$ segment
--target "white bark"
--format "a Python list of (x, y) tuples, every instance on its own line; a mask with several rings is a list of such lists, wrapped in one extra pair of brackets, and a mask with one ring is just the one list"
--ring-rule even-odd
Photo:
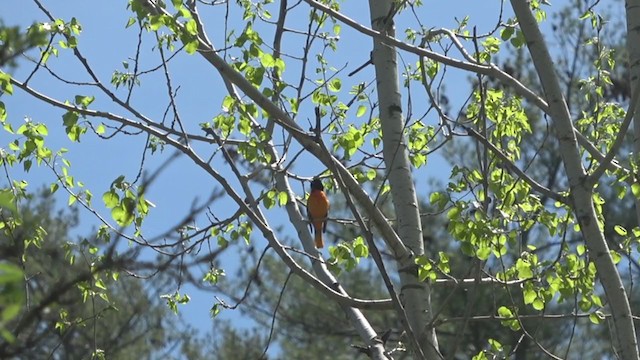
[[(383, 154), (396, 216), (398, 220), (398, 234), (403, 243), (417, 256), (424, 254), (423, 237), (417, 198), (413, 182), (412, 171), (403, 130), (405, 125), (403, 117), (395, 48), (374, 38), (372, 58), (375, 69), (383, 142)], [(432, 359), (440, 358), (435, 330), (427, 327), (432, 318), (430, 294), (430, 287), (427, 283), (419, 281), (415, 264), (405, 263), (399, 265), (401, 288), (400, 293), (411, 328), (427, 358)], [(395, 37), (392, 19), (388, 17), (394, 0), (369, 0), (372, 28), (391, 37)]]
[(638, 359), (639, 357), (633, 318), (625, 289), (609, 251), (604, 235), (599, 229), (596, 213), (592, 199), (593, 187), (587, 180), (587, 174), (583, 166), (568, 107), (562, 93), (552, 60), (527, 0), (510, 0), (528, 47), (535, 67), (543, 87), (559, 143), (560, 153), (569, 182), (573, 209), (589, 252), (590, 257), (595, 263), (599, 279), (605, 291), (612, 314), (617, 339), (618, 353), (621, 359)]
[[(302, 220), (302, 216), (295, 200), (295, 196), (288, 182), (286, 177), (282, 171), (276, 171), (276, 186), (278, 190), (287, 192), (290, 199), (286, 207), (287, 212), (296, 228), (303, 244), (304, 250), (309, 254), (316, 254), (320, 260), (312, 260), (312, 266), (319, 280), (338, 294), (348, 297), (346, 292), (327, 268), (319, 252), (315, 247), (310, 233), (306, 229), (306, 223)], [(346, 305), (342, 302), (338, 303), (349, 319), (362, 340), (367, 345), (369, 358), (377, 360), (385, 360), (389, 359), (384, 348), (384, 345), (362, 312), (357, 308)], [(298, 275), (303, 272), (278, 241), (272, 231), (263, 222), (264, 216), (258, 207), (250, 211), (247, 206), (246, 214), (256, 223), (276, 252), (289, 267)], [(235, 94), (235, 83), (228, 77), (240, 77), (239, 82), (247, 81), (240, 74), (233, 70), (221, 59), (215, 53), (210, 51), (213, 47), (205, 33), (202, 26), (199, 26), (201, 47), (209, 48), (204, 51), (210, 56), (204, 58), (209, 59), (220, 72), (230, 93)], [(271, 107), (278, 110), (270, 113), (272, 116), (271, 121), (281, 118), (284, 112), (264, 96), (257, 96), (259, 105), (267, 108)], [(279, 157), (271, 141), (267, 148), (276, 163)], [(148, 3), (151, 9), (156, 13), (167, 13), (163, 10), (153, 3)], [(246, 206), (239, 196), (232, 196), (240, 206)], [(300, 135), (300, 129), (295, 127), (289, 127), (289, 130)], [(234, 192), (230, 187), (226, 192), (231, 196)], [(253, 87), (244, 86), (242, 90), (252, 89)], [(257, 100), (255, 95), (252, 100)], [(246, 195), (251, 196), (250, 192)], [(284, 118), (288, 118), (285, 114)]]
[[(377, 334), (361, 311), (356, 308), (347, 306), (343, 304), (339, 304), (349, 319), (362, 340), (364, 341), (368, 348), (370, 358), (378, 360), (384, 360), (388, 359), (384, 346)], [(341, 294), (348, 295), (328, 269), (323, 261), (312, 261), (313, 270), (321, 281)], [(311, 234), (307, 229), (307, 224), (303, 221), (291, 221), (296, 227), (300, 238), (303, 239), (303, 246), (306, 253), (313, 254), (317, 254), (320, 259), (322, 254), (315, 248)], [(277, 171), (276, 174), (276, 187), (281, 191), (286, 191), (289, 195), (289, 199), (294, 199), (295, 195), (291, 189), (284, 172)], [(302, 219), (300, 210), (296, 201), (292, 200), (287, 203), (286, 209), (288, 214), (291, 219)], [(274, 159), (278, 158), (272, 143), (269, 144)]]
[[(627, 49), (629, 57), (630, 88), (635, 92), (637, 90), (640, 79), (640, 0), (625, 0), (627, 24)], [(634, 147), (636, 159), (640, 157), (640, 107), (636, 107), (633, 120), (634, 124)], [(640, 223), (640, 200), (636, 199), (636, 216), (639, 225)]]

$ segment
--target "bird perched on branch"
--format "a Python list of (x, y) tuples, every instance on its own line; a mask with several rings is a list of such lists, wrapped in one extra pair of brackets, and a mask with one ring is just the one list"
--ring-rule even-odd
[(311, 183), (311, 191), (307, 203), (307, 210), (310, 223), (310, 227), (314, 232), (315, 246), (320, 249), (324, 246), (322, 233), (326, 231), (327, 218), (330, 205), (329, 201), (324, 191), (324, 187), (321, 181), (316, 177)]

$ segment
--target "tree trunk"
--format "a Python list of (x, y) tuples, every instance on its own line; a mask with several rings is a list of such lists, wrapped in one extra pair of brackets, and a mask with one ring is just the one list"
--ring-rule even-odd
[[(423, 235), (420, 219), (418, 202), (413, 182), (412, 172), (403, 131), (405, 125), (402, 112), (401, 96), (398, 79), (396, 53), (395, 48), (374, 39), (372, 58), (375, 69), (383, 142), (383, 152), (397, 223), (398, 235), (403, 242), (416, 256), (424, 254)], [(435, 329), (427, 327), (432, 318), (430, 294), (430, 287), (427, 283), (419, 281), (415, 263), (399, 264), (399, 271), (401, 286), (400, 297), (403, 302), (410, 326), (417, 339), (427, 359), (441, 358), (438, 347)], [(369, 0), (372, 28), (384, 34), (395, 37), (395, 31), (391, 14), (394, 0)]]
[[(638, 46), (640, 43), (640, 0), (626, 0), (625, 3), (627, 22), (627, 48), (629, 59), (629, 71), (630, 77), (629, 82), (631, 91), (634, 92), (638, 87), (638, 82), (640, 79), (640, 46)], [(635, 160), (640, 159), (640, 107), (636, 107), (633, 120), (634, 126), (634, 142), (633, 147), (635, 151)], [(636, 207), (636, 218), (640, 226), (640, 200), (636, 199), (635, 203)], [(630, 97), (633, 98), (633, 92)]]
[(589, 252), (589, 256), (595, 263), (599, 279), (605, 291), (612, 314), (619, 349), (618, 353), (621, 359), (638, 359), (638, 348), (631, 310), (625, 289), (611, 255), (603, 234), (599, 227), (596, 213), (592, 198), (593, 187), (587, 179), (587, 174), (582, 164), (582, 160), (568, 107), (561, 91), (554, 65), (536, 21), (529, 7), (529, 2), (525, 0), (510, 0), (526, 41), (535, 67), (543, 87), (546, 99), (550, 107), (550, 111), (559, 145), (561, 158), (568, 178), (573, 209)]

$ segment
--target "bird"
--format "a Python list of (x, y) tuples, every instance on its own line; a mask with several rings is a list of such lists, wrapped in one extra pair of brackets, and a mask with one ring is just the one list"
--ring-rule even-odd
[(315, 248), (323, 248), (324, 244), (322, 235), (326, 230), (327, 219), (330, 203), (324, 191), (324, 187), (320, 179), (314, 178), (311, 184), (311, 191), (307, 203), (307, 211), (310, 223), (310, 229), (314, 231)]

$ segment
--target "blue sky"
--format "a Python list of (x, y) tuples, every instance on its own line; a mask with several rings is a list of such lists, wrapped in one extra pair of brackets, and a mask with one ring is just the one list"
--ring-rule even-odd
[[(49, 126), (48, 145), (54, 149), (64, 147), (70, 149), (67, 158), (72, 162), (72, 172), (76, 179), (83, 181), (96, 197), (94, 203), (99, 209), (101, 194), (117, 176), (124, 175), (133, 179), (140, 165), (145, 138), (121, 136), (109, 141), (98, 141), (93, 134), (86, 134), (79, 144), (69, 142), (61, 126), (61, 111), (37, 101), (16, 89), (14, 96), (2, 96), (9, 113), (9, 119), (16, 129), (25, 116)], [(137, 35), (136, 26), (125, 30), (125, 24), (132, 15), (126, 8), (126, 1), (89, 1), (85, 0), (43, 1), (45, 6), (58, 18), (69, 20), (72, 16), (77, 18), (83, 26), (79, 47), (103, 82), (108, 84), (114, 70), (124, 70), (121, 63), (134, 55)], [(182, 219), (195, 200), (207, 198), (212, 190), (212, 179), (182, 156), (172, 163), (152, 185), (147, 196), (156, 205), (146, 223), (147, 235), (152, 236), (163, 232)], [(174, 83), (180, 85), (178, 100), (181, 116), (196, 130), (198, 123), (208, 121), (219, 112), (224, 89), (217, 72), (198, 55), (190, 56), (183, 53), (169, 64)], [(476, 25), (480, 34), (491, 29), (497, 21), (500, 2), (471, 0), (445, 1), (426, 0), (419, 20), (429, 28), (456, 27), (456, 19), (470, 15), (469, 29)], [(346, 64), (348, 69), (354, 69), (369, 58), (371, 40), (342, 24), (341, 40), (338, 51), (330, 56), (337, 68)], [(160, 86), (144, 86), (134, 92), (131, 102), (150, 118), (161, 119), (165, 110), (167, 97), (160, 71), (143, 79), (144, 83), (160, 84)], [(11, 14), (3, 18), (5, 25), (27, 26), (34, 21), (48, 21), (31, 0), (5, 0), (0, 3), (0, 14)], [(214, 301), (211, 293), (188, 291), (193, 301), (180, 309), (187, 321), (201, 330), (209, 330), (211, 326), (209, 311)], [(90, 95), (96, 92), (92, 87), (71, 87), (49, 77), (42, 70), (30, 83), (34, 88), (58, 99), (71, 99), (78, 94)], [(59, 58), (50, 60), (50, 65), (65, 78), (80, 82), (89, 80), (69, 51), (61, 51)], [(455, 108), (464, 101), (455, 94), (469, 94), (469, 74), (452, 70), (446, 81), (447, 93)], [(201, 12), (213, 42), (220, 46), (223, 34), (219, 25), (223, 8), (210, 10), (202, 8)], [(364, 24), (369, 24), (365, 3), (361, 1), (344, 1), (341, 10), (348, 16)], [(49, 169), (34, 169), (28, 174), (14, 172), (15, 177), (28, 179), (32, 189), (51, 182), (53, 178)], [(423, 173), (441, 179), (449, 173), (442, 158), (432, 157)], [(141, 61), (143, 69), (159, 65), (158, 50), (151, 51), (151, 44), (148, 40)], [(298, 164), (297, 172), (310, 177), (321, 170), (319, 163), (311, 161)], [(103, 96), (96, 99), (92, 108), (122, 113), (124, 112)], [(147, 156), (145, 166), (152, 172), (173, 152), (167, 150), (162, 156)], [(82, 211), (82, 223), (78, 233), (85, 234), (99, 223), (89, 214)], [(12, 74), (21, 81), (34, 65), (21, 60), (20, 67)], [(301, 50), (300, 44), (292, 40), (283, 44), (284, 51), (299, 54)], [(305, 15), (298, 18), (291, 17), (288, 26), (304, 29)], [(371, 78), (373, 68), (368, 66), (352, 83)], [(218, 210), (234, 211), (234, 207), (224, 199), (215, 204)], [(237, 258), (231, 257), (222, 262), (231, 274)], [(239, 312), (227, 311), (223, 316), (239, 323)], [(313, 119), (312, 107), (307, 106), (301, 120)], [(507, 2), (503, 19), (507, 19), (511, 13)], [(287, 224), (286, 218), (274, 219), (275, 224)], [(428, 196), (428, 188), (420, 190), (420, 197)], [(60, 192), (60, 205), (66, 204), (66, 197)], [(404, 28), (403, 17), (397, 21), (398, 28)], [(256, 247), (261, 250), (265, 244), (260, 238)], [(283, 231), (293, 235), (290, 225)], [(554, 6), (562, 6), (563, 1), (554, 1)], [(4, 146), (7, 142), (3, 134), (0, 140)], [(115, 92), (120, 95), (125, 94), (121, 89)], [(272, 41), (264, 34), (266, 42)], [(455, 51), (451, 56), (460, 57)], [(416, 58), (407, 57), (412, 63)]]

